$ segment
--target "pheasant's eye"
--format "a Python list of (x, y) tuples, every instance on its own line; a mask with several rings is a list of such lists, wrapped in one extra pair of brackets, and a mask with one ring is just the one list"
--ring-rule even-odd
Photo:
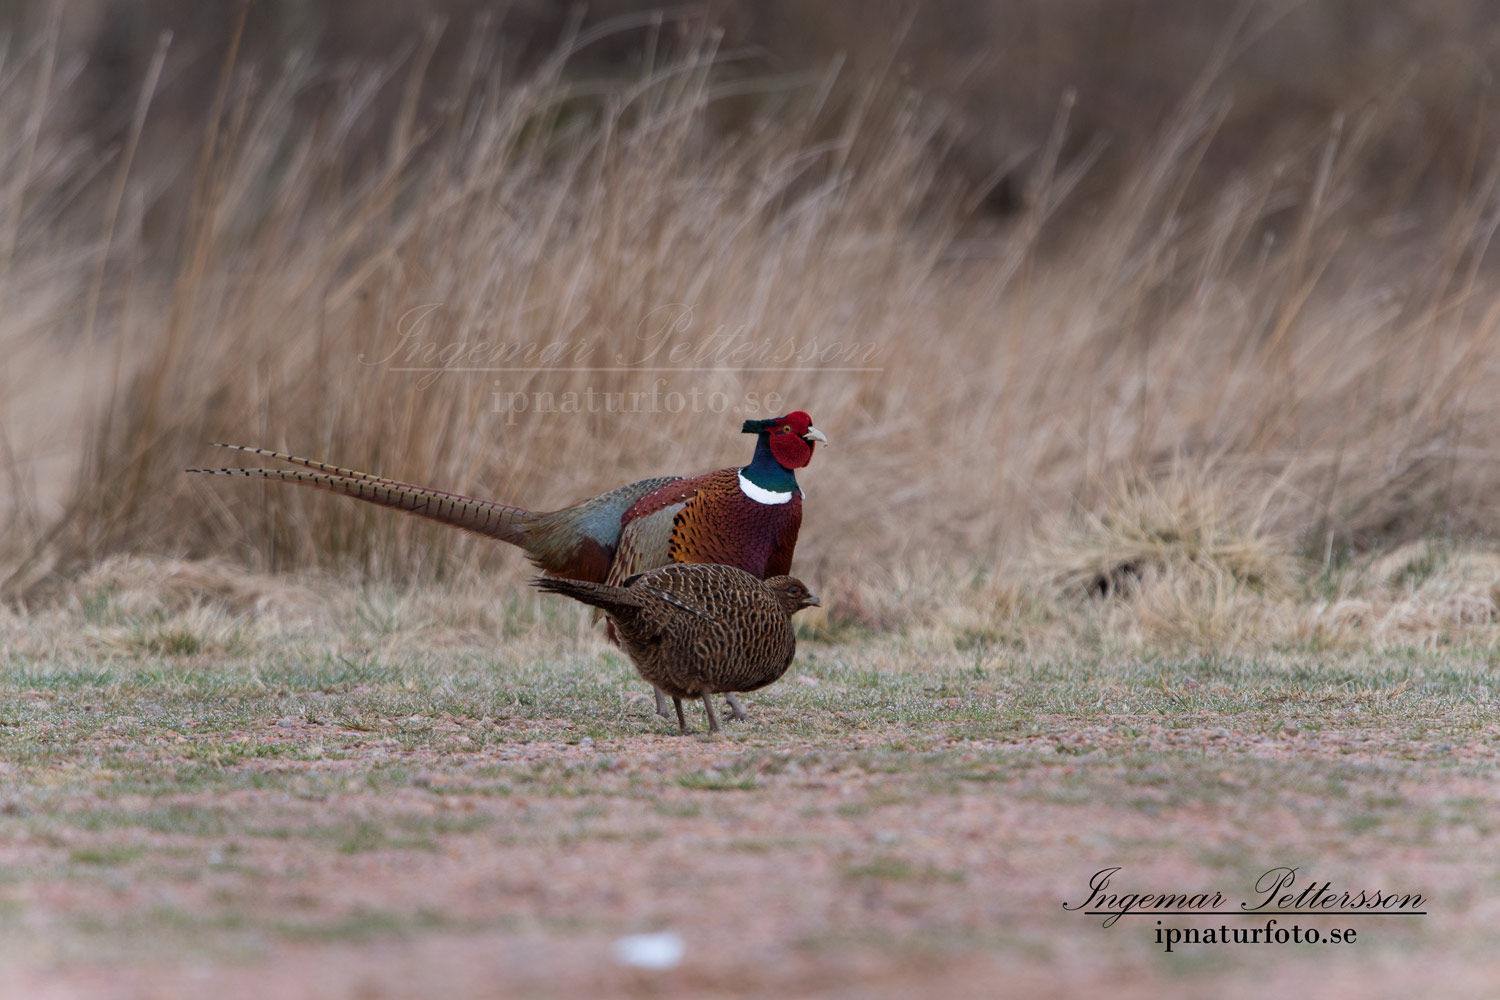
[(788, 425), (784, 425), (780, 429), (781, 433), (790, 433), (792, 428)]

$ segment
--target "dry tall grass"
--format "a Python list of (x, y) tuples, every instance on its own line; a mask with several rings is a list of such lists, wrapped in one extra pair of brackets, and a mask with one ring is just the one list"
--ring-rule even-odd
[[(1245, 175), (1196, 175), (1222, 109), (1200, 96), (1188, 102), (1083, 230), (1049, 225), (1088, 164), (1063, 158), (1066, 103), (1023, 216), (999, 229), (964, 216), (973, 194), (936, 183), (943, 120), (918, 100), (881, 115), (824, 111), (827, 78), (785, 85), (720, 75), (712, 32), (657, 51), (636, 78), (586, 88), (569, 77), (567, 51), (526, 79), (506, 79), (485, 65), (482, 33), (442, 101), (423, 96), (426, 46), (387, 72), (405, 81), (400, 114), (371, 122), (373, 77), (347, 74), (333, 108), (307, 113), (298, 97), (323, 68), (294, 62), (272, 77), (229, 66), (197, 139), (188, 221), (170, 253), (150, 234), (158, 174), (136, 167), (130, 142), (100, 163), (45, 125), (68, 88), (68, 64), (45, 31), (0, 76), (0, 127), (24, 141), (4, 145), (0, 331), (13, 518), (5, 542), (13, 595), (120, 551), (233, 557), (265, 569), (313, 566), (418, 580), (518, 564), (512, 551), (371, 508), (292, 488), (192, 479), (179, 470), (217, 460), (209, 441), (255, 443), (421, 483), (547, 509), (649, 474), (698, 472), (745, 458), (736, 413), (668, 412), (665, 393), (773, 394), (812, 413), (834, 442), (801, 478), (810, 495), (797, 569), (845, 594), (845, 614), (899, 619), (908, 582), (999, 567), (1001, 577), (1051, 553), (1047, 577), (1094, 573), (1089, 547), (1059, 552), (1066, 530), (1037, 531), (1069, 509), (1095, 527), (1130, 522), (1114, 484), (1190, 481), (1211, 512), (1163, 505), (1190, 532), (1237, 524), (1244, 535), (1160, 562), (1168, 576), (1189, 564), (1222, 568), (1217, 587), (1264, 586), (1297, 551), (1317, 570), (1352, 552), (1428, 536), (1494, 532), (1497, 467), (1487, 431), (1500, 415), (1500, 303), (1487, 276), (1498, 161), (1476, 146), (1461, 208), (1437, 221), (1399, 206), (1350, 205), (1353, 177), (1397, 110), (1380, 94), (1361, 95), (1305, 158)], [(403, 333), (433, 344), (510, 345), (504, 372), (410, 373)], [(656, 333), (710, 348), (716, 331), (828, 355), (765, 363), (712, 353), (670, 360)], [(710, 127), (713, 102), (751, 89), (774, 111), (732, 136)], [(348, 169), (344, 140), (383, 130), (385, 155), (368, 170)], [(535, 412), (535, 393), (592, 393), (600, 413)], [(604, 393), (651, 393), (660, 409), (610, 413)], [(72, 203), (92, 171), (110, 178), (101, 198)], [(146, 73), (137, 122), (149, 117), (154, 73)], [(563, 358), (525, 354), (553, 343)], [(517, 392), (533, 409), (505, 412)]]

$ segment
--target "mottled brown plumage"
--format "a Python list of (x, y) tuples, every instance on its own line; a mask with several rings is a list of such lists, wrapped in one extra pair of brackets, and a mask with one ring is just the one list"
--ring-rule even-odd
[(756, 690), (774, 682), (785, 673), (795, 654), (795, 634), (789, 617), (799, 609), (820, 604), (800, 580), (784, 575), (761, 580), (734, 566), (684, 562), (635, 575), (619, 586), (545, 577), (532, 581), (542, 591), (563, 594), (603, 610), (614, 626), (617, 637), (642, 677), (673, 699), (680, 728), (686, 732), (682, 698), (701, 699), (707, 711), (710, 733), (719, 729), (710, 696), (719, 692), (727, 695), (735, 719), (746, 717), (734, 693)]

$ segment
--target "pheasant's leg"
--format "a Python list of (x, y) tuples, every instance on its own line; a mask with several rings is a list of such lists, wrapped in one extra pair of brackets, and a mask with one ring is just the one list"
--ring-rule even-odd
[(676, 713), (681, 733), (687, 733), (684, 714), (681, 699), (674, 696), (673, 701), (676, 709)]
[(719, 724), (712, 703), (710, 694), (703, 694), (702, 699), (706, 709), (709, 722), (709, 733), (716, 733), (719, 729)]
[(667, 706), (666, 698), (660, 689), (654, 687), (655, 705), (655, 710), (658, 715), (664, 718), (671, 719)]
[(733, 692), (726, 692), (726, 699), (731, 709), (730, 718), (736, 721), (743, 721), (747, 719), (747, 714), (743, 706)]

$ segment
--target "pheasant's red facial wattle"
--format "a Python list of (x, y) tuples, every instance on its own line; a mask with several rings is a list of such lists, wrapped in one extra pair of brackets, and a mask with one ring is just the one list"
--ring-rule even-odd
[(813, 454), (813, 445), (786, 429), (779, 428), (770, 432), (770, 445), (772, 453), (779, 464), (788, 469), (798, 469), (808, 465)]
[(814, 448), (814, 441), (821, 438), (820, 434), (811, 441), (807, 437), (812, 428), (810, 415), (802, 411), (796, 411), (776, 419), (768, 429), (770, 448), (778, 463), (788, 469), (803, 468), (809, 464)]

